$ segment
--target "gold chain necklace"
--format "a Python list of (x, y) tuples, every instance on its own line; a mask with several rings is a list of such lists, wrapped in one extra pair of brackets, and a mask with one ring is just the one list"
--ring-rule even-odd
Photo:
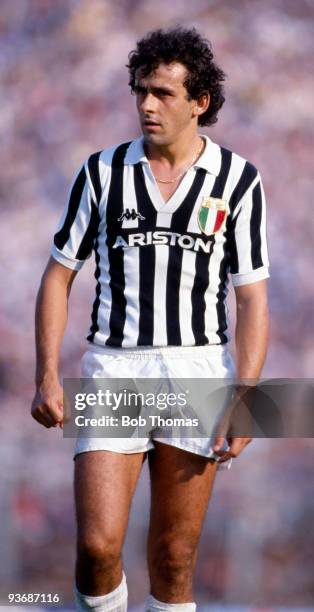
[(163, 180), (158, 178), (154, 175), (157, 182), (164, 184), (172, 184), (176, 182), (192, 167), (196, 160), (199, 156), (203, 147), (203, 139), (198, 150), (191, 163), (178, 175), (174, 178), (170, 180)]

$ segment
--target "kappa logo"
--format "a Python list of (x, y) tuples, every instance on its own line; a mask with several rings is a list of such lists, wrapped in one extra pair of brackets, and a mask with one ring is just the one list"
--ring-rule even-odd
[(124, 219), (129, 220), (133, 220), (137, 219), (141, 220), (145, 220), (145, 217), (139, 213), (134, 210), (136, 209), (132, 208), (131, 211), (128, 207), (117, 220), (121, 223)]

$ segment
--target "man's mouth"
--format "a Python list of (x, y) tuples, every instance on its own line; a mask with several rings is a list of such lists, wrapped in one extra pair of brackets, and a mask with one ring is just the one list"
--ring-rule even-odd
[(143, 125), (146, 127), (160, 127), (160, 123), (159, 123), (156, 121), (150, 119), (146, 119), (143, 121)]

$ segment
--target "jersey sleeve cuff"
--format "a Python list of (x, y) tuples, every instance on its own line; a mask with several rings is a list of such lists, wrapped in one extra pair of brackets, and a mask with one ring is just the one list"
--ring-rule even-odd
[(56, 261), (64, 266), (73, 270), (80, 270), (84, 263), (84, 261), (79, 260), (70, 258), (65, 255), (54, 245), (53, 244), (51, 251), (51, 255)]
[(268, 267), (264, 266), (245, 274), (233, 274), (231, 275), (233, 286), (237, 287), (238, 286), (250, 284), (254, 283), (258, 281), (266, 279), (270, 276)]

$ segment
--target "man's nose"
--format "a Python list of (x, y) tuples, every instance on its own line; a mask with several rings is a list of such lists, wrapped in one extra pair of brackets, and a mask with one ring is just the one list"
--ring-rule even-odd
[(155, 96), (152, 93), (148, 92), (147, 94), (143, 96), (140, 102), (140, 107), (143, 113), (150, 113), (155, 112), (157, 105), (157, 100)]

